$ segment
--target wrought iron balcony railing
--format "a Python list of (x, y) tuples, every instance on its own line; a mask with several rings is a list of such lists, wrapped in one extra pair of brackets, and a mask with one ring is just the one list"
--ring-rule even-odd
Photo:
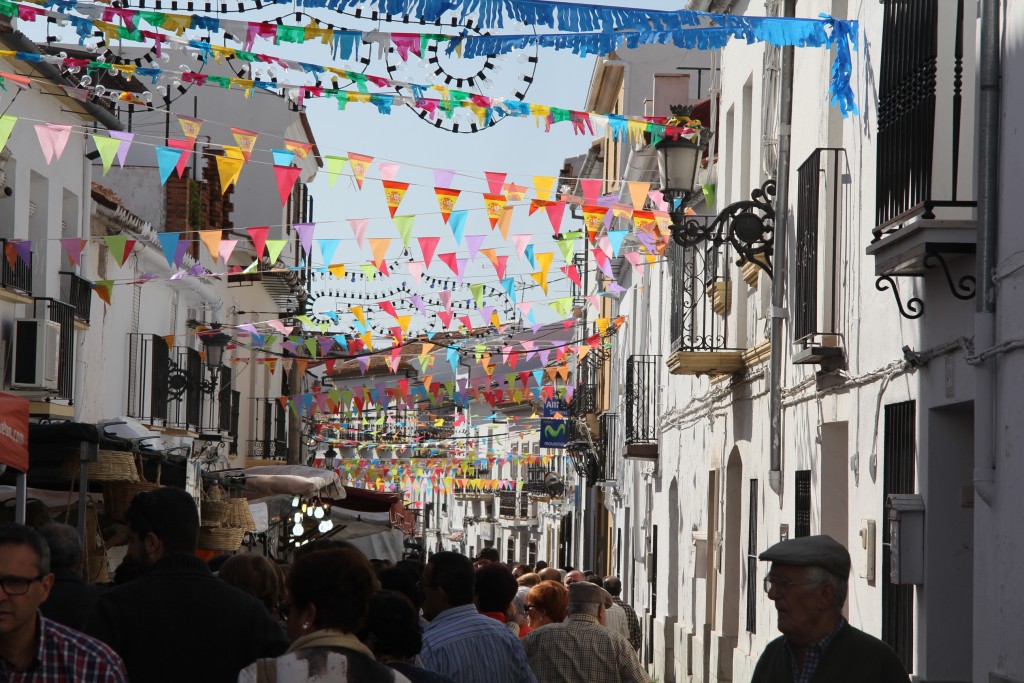
[(32, 293), (32, 256), (30, 252), (27, 264), (20, 256), (12, 259), (7, 256), (8, 246), (13, 243), (6, 239), (0, 239), (0, 244), (3, 248), (3, 253), (0, 257), (0, 285), (5, 289), (30, 297)]
[(203, 394), (200, 387), (203, 377), (203, 364), (198, 351), (185, 347), (169, 348), (164, 338), (157, 335), (131, 333), (129, 339), (128, 416), (158, 425), (195, 431), (200, 431), (203, 408)]
[(61, 327), (60, 334), (57, 396), (72, 401), (74, 397), (75, 340), (74, 317), (74, 307), (67, 303), (50, 298), (34, 298), (34, 318), (43, 318), (59, 323)]
[(248, 440), (248, 456), (254, 458), (279, 459), (286, 459), (288, 449), (286, 441), (268, 440)]
[(648, 355), (634, 355), (627, 359), (625, 396), (626, 410), (625, 440), (627, 457), (654, 459), (658, 457), (658, 422), (659, 406), (658, 397), (660, 356)]
[(62, 298), (74, 307), (76, 320), (86, 323), (90, 323), (91, 304), (93, 293), (93, 283), (73, 272), (67, 271), (60, 271), (61, 281), (61, 292)]
[(926, 217), (937, 207), (973, 207), (973, 101), (975, 69), (964, 65), (964, 55), (973, 61), (976, 26), (973, 21), (966, 21), (969, 9), (965, 0), (883, 0), (884, 10), (879, 74), (875, 241), (900, 226), (903, 220), (915, 212), (923, 210)]
[(249, 440), (249, 455), (253, 457), (274, 458), (286, 458), (288, 450), (287, 423), (288, 413), (278, 400), (271, 398), (254, 398), (254, 422), (252, 434), (255, 438)]
[(618, 417), (617, 413), (606, 412), (600, 417), (601, 431), (601, 442), (603, 454), (603, 479), (616, 479), (616, 450), (619, 444)]

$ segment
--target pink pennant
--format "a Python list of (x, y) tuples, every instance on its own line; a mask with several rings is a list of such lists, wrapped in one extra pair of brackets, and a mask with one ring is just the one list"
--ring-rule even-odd
[(393, 317), (398, 318), (397, 313), (393, 303), (389, 301), (382, 301), (378, 303), (379, 308)]
[(372, 358), (368, 355), (361, 355), (356, 358), (358, 364), (360, 368), (363, 375), (365, 374)]
[(506, 173), (490, 172), (485, 172), (485, 176), (489, 187), (489, 194), (496, 195), (501, 195), (505, 179), (507, 175)]
[(533, 235), (513, 235), (512, 239), (516, 249), (517, 256), (520, 258), (524, 257), (525, 250)]
[(602, 250), (598, 249), (593, 251), (596, 263), (603, 274), (610, 278), (614, 278), (613, 272), (612, 272), (608, 255)]
[(227, 259), (231, 258), (231, 252), (233, 252), (235, 247), (239, 244), (239, 240), (221, 240), (220, 243), (219, 253), (220, 259), (223, 263), (227, 263)]
[(397, 163), (392, 163), (378, 162), (378, 167), (382, 181), (393, 181), (401, 167), (401, 165)]
[(596, 203), (603, 184), (603, 179), (582, 179), (579, 181), (586, 203), (591, 204)]
[(478, 255), (483, 242), (486, 238), (486, 235), (467, 235), (465, 238), (469, 254), (470, 261), (475, 260)]
[(455, 253), (444, 253), (438, 255), (438, 258), (450, 268), (457, 276), (461, 276), (461, 273), (459, 269), (459, 261)]
[(417, 285), (421, 284), (421, 279), (425, 263), (413, 261), (406, 264), (408, 270), (411, 276)]
[(88, 241), (78, 238), (62, 238), (59, 241), (68, 258), (70, 265), (75, 266), (79, 264), (82, 252)]
[(175, 170), (179, 178), (184, 177), (186, 168), (191, 157), (191, 152), (194, 147), (194, 141), (190, 140), (168, 139), (167, 146), (171, 148), (180, 150), (183, 152), (179, 157)]
[(454, 313), (450, 311), (441, 311), (437, 313), (437, 315), (444, 325), (445, 328), (449, 328), (454, 317)]
[(440, 237), (419, 237), (418, 240), (423, 255), (425, 268), (429, 268), (438, 244), (440, 240)]
[(578, 288), (582, 288), (582, 285), (579, 273), (575, 265), (571, 264), (565, 266), (560, 269)]
[(46, 163), (49, 165), (54, 158), (59, 160), (65, 148), (70, 136), (72, 125), (47, 123), (35, 125), (37, 135)]
[(584, 298), (593, 306), (595, 310), (600, 310), (600, 295), (589, 295)]
[(474, 329), (470, 318), (467, 314), (463, 316), (459, 316), (459, 320), (462, 324), (468, 331), (472, 332)]
[(268, 226), (264, 226), (260, 227), (251, 227), (246, 229), (255, 247), (255, 255), (257, 259), (262, 258), (264, 253), (269, 230)]
[(561, 228), (561, 224), (565, 208), (565, 204), (561, 202), (552, 202), (547, 205), (545, 209), (551, 224), (554, 234), (559, 236)]
[(446, 310), (451, 310), (452, 291), (448, 290), (442, 290), (438, 295), (443, 305)]
[[(524, 316), (529, 317), (532, 307), (532, 302), (521, 302), (516, 304)], [(524, 349), (531, 352), (534, 346), (534, 342), (530, 340), (526, 340), (521, 342)]]
[(361, 219), (348, 219), (348, 222), (352, 230), (356, 241), (359, 248), (362, 249), (364, 245), (364, 240), (368, 222), (368, 219), (363, 218)]
[(290, 334), (294, 326), (289, 326), (279, 320), (266, 320), (266, 324), (280, 334), (286, 336)]
[(279, 197), (283, 206), (285, 206), (302, 169), (294, 166), (284, 166), (274, 165), (275, 176), (279, 192)]
[(501, 255), (496, 257), (496, 261), (494, 265), (498, 279), (505, 279), (505, 273), (509, 256), (507, 255)]
[(602, 234), (597, 241), (597, 245), (600, 250), (604, 252), (606, 256), (610, 258), (614, 257), (613, 248), (607, 235), (608, 234)]
[(660, 190), (653, 190), (655, 191), (650, 191), (648, 195), (658, 210), (663, 211), (668, 211), (669, 209), (668, 202), (664, 198)]
[(641, 264), (645, 258), (638, 252), (626, 252), (624, 256), (634, 269), (637, 274), (642, 274)]

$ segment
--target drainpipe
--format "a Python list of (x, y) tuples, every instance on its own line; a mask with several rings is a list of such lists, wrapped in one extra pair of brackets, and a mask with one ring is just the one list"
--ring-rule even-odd
[[(993, 347), (996, 334), (996, 291), (993, 276), (997, 254), (1000, 99), (1000, 9), (998, 0), (982, 0), (981, 7), (978, 181), (978, 221), (977, 306), (975, 320), (975, 343), (978, 354)], [(975, 493), (990, 507), (995, 499), (996, 368), (996, 359), (992, 357), (975, 366), (975, 383), (976, 389), (974, 444), (975, 458), (974, 481)]]
[[(787, 314), (784, 308), (785, 297), (788, 219), (788, 195), (790, 170), (793, 69), (794, 47), (783, 47), (780, 92), (780, 116), (775, 228), (774, 233), (771, 324), (770, 340), (771, 346), (769, 374), (770, 461), (769, 486), (781, 499), (783, 482), (781, 466), (782, 446), (782, 415), (781, 392), (783, 365), (783, 349), (786, 343), (783, 321)], [(795, 17), (795, 0), (785, 0), (783, 17)]]

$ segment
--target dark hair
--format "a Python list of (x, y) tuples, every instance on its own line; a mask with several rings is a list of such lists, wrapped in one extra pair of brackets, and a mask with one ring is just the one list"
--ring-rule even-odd
[(296, 561), (290, 570), (287, 581), (290, 599), (296, 609), (301, 610), (312, 604), (316, 606), (314, 625), (318, 628), (335, 628), (347, 633), (357, 633), (362, 626), (367, 615), (371, 595), (380, 587), (369, 561), (359, 550), (350, 547), (318, 551), (305, 555)]
[(617, 577), (613, 576), (609, 576), (604, 578), (603, 586), (607, 592), (614, 597), (618, 597), (621, 593), (622, 587), (621, 580)]
[(568, 590), (562, 583), (546, 580), (531, 588), (526, 597), (527, 602), (556, 622), (564, 621), (568, 608)]
[(18, 545), (27, 546), (35, 553), (37, 569), (40, 575), (46, 575), (50, 573), (50, 550), (45, 540), (38, 532), (31, 528), (13, 522), (0, 524), (0, 546), (11, 545)]
[(595, 585), (603, 587), (603, 581), (599, 575), (594, 575), (588, 576), (587, 581)]
[(371, 565), (374, 569), (374, 571), (378, 573), (386, 569), (393, 567), (394, 563), (390, 560), (386, 559), (379, 559), (375, 558), (370, 560)]
[(199, 523), (199, 515), (194, 499), (185, 490), (169, 487), (164, 487), (142, 492), (135, 495), (125, 513), (125, 519), (132, 531), (144, 539), (151, 531), (162, 541), (165, 554), (172, 555), (193, 555), (198, 545)]
[(515, 597), (518, 591), (518, 582), (506, 566), (496, 563), (490, 563), (476, 572), (476, 586), (475, 590), (478, 609), (482, 612), (496, 612), (504, 614)]
[(50, 566), (52, 570), (67, 569), (79, 569), (82, 561), (82, 547), (77, 530), (68, 524), (50, 523), (40, 528), (38, 532), (44, 539), (50, 551)]
[(251, 554), (237, 554), (229, 557), (221, 566), (218, 575), (225, 582), (260, 600), (267, 610), (272, 613), (283, 598), (282, 586), (279, 584), (278, 573), (274, 562), (261, 555)]
[(345, 540), (328, 538), (326, 539), (321, 538), (310, 542), (296, 549), (292, 555), (295, 561), (306, 555), (324, 550), (341, 549), (356, 549), (353, 544)]
[(402, 566), (396, 566), (380, 571), (377, 575), (382, 590), (398, 592), (406, 596), (415, 607), (419, 608), (422, 604), (423, 597), (417, 585), (419, 578), (412, 569)]
[(122, 585), (142, 576), (146, 573), (145, 569), (130, 555), (125, 555), (118, 567), (114, 570), (113, 585)]
[(548, 563), (543, 560), (538, 560), (535, 565), (535, 572), (539, 573), (543, 569), (548, 567)]
[(466, 556), (450, 551), (443, 551), (434, 554), (427, 565), (433, 567), (431, 579), (433, 586), (439, 588), (444, 591), (448, 598), (449, 603), (454, 607), (473, 603), (475, 581), (473, 564)]
[(485, 559), (494, 562), (500, 562), (500, 554), (497, 548), (493, 547), (487, 547), (481, 549), (478, 553), (476, 559), (478, 560)]
[(409, 659), (419, 654), (422, 646), (422, 633), (417, 610), (404, 594), (392, 591), (383, 590), (374, 593), (370, 600), (370, 611), (359, 637), (378, 658), (385, 656)]

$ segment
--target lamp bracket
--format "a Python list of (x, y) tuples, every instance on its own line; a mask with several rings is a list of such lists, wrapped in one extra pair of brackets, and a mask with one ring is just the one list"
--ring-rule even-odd
[(776, 180), (768, 179), (758, 188), (752, 191), (750, 200), (737, 201), (724, 208), (709, 224), (687, 217), (681, 212), (669, 212), (673, 222), (670, 228), (674, 241), (682, 247), (694, 247), (704, 242), (711, 241), (719, 244), (728, 241), (739, 255), (741, 263), (754, 263), (772, 277), (771, 257), (773, 252), (774, 236)]

